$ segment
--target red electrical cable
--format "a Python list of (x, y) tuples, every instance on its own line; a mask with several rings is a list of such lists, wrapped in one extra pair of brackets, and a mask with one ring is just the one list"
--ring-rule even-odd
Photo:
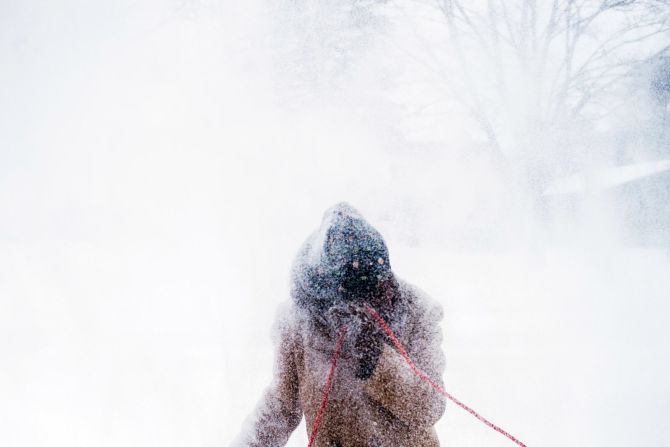
[(480, 415), (474, 410), (457, 399), (448, 392), (417, 367), (413, 363), (403, 346), (386, 322), (378, 315), (376, 311), (366, 304), (365, 307), (366, 309), (385, 331), (397, 349), (411, 369), (418, 377), (432, 386), (437, 391), (474, 416), (492, 429), (502, 434), (514, 442), (521, 447), (526, 447), (525, 444), (506, 431), (492, 423)]
[(321, 421), (322, 416), (326, 406), (336, 366), (337, 360), (339, 356), (347, 326), (345, 324), (341, 329), (334, 353), (332, 358), (330, 371), (323, 392), (322, 400), (314, 422), (308, 445), (308, 447), (311, 447), (316, 437)]

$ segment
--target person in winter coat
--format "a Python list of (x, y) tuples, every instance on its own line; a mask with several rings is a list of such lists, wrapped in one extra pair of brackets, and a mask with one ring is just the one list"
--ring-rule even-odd
[(398, 279), (391, 269), (387, 247), (381, 235), (353, 208), (344, 202), (326, 211), (320, 228), (304, 243), (293, 265), (291, 299), (279, 312), (275, 329), (276, 359), (274, 379), (233, 445), (243, 447), (265, 447), (284, 446), (304, 414), (309, 437), (322, 401), (340, 331), (347, 325), (327, 401), (312, 445), (316, 447), (439, 447), (434, 425), (445, 411), (445, 398), (413, 372), (380, 325), (363, 306), (369, 305), (382, 317), (403, 345), (414, 364), (441, 387), (444, 364), (439, 323), (442, 317), (442, 309), (416, 288)]

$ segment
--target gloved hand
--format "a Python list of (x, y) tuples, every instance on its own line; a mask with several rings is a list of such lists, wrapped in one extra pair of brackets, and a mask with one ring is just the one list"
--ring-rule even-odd
[[(359, 334), (354, 344), (358, 361), (358, 369), (355, 377), (363, 379), (368, 379), (373, 373), (375, 369), (382, 351), (384, 342), (384, 335), (373, 329), (368, 329), (367, 321), (363, 324), (364, 328)], [(373, 320), (371, 324), (377, 324)]]
[(368, 379), (374, 371), (383, 348), (383, 344), (387, 341), (387, 336), (377, 322), (363, 306), (353, 303), (345, 303), (332, 307), (327, 313), (326, 318), (330, 323), (333, 334), (346, 324), (347, 330), (345, 341), (345, 350), (351, 350), (358, 363), (356, 377), (363, 379)]
[(368, 379), (374, 371), (383, 348), (383, 345), (387, 338), (383, 330), (366, 309), (361, 305), (349, 304), (346, 309), (348, 331), (351, 335), (352, 343), (351, 347), (353, 351), (354, 358), (358, 361), (358, 368), (355, 376), (362, 379)]

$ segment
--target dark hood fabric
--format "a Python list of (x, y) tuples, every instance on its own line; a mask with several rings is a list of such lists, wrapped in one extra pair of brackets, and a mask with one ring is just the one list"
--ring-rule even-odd
[(325, 211), (320, 228), (308, 238), (301, 248), (294, 262), (292, 272), (292, 297), (297, 306), (314, 314), (322, 314), (335, 305), (346, 303), (362, 303), (371, 301), (378, 297), (393, 281), (388, 249), (381, 234), (365, 220), (361, 214), (349, 204), (342, 202)]

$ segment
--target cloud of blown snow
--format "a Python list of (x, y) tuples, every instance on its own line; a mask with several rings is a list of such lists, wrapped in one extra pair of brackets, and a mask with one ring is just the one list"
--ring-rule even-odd
[[(34, 0), (0, 6), (0, 328), (3, 332), (0, 362), (0, 444), (16, 446), (59, 445), (221, 445), (234, 437), (270, 379), (273, 353), (269, 333), (276, 305), (288, 297), (288, 268), (299, 245), (318, 224), (323, 211), (338, 200), (351, 201), (386, 236), (397, 274), (426, 290), (445, 307), (444, 331), (448, 390), (531, 445), (566, 445), (578, 439), (593, 445), (628, 445), (634, 440), (658, 443), (668, 435), (664, 421), (670, 364), (663, 316), (668, 307), (667, 247), (620, 244), (617, 196), (601, 201), (587, 195), (577, 219), (548, 223), (517, 177), (520, 171), (482, 150), (471, 121), (450, 101), (431, 106), (429, 78), (411, 62), (413, 42), (389, 54), (389, 42), (411, 33), (411, 25), (393, 26), (404, 15), (393, 9), (348, 11), (326, 2), (301, 3), (274, 1), (118, 1), (107, 5), (69, 0), (57, 3)], [(508, 442), (453, 406), (436, 427), (444, 444), (503, 445)], [(307, 444), (303, 424), (289, 441), (292, 446)]]

